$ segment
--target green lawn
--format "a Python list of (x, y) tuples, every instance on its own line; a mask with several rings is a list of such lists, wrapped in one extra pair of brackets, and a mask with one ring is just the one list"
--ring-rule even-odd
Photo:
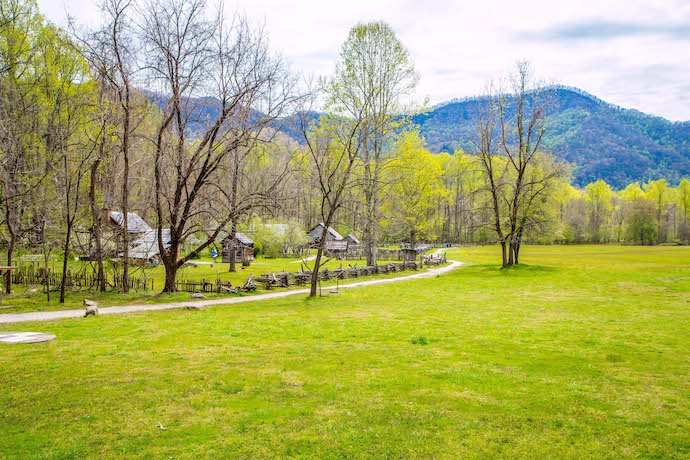
[[(39, 286), (24, 286), (12, 285), (13, 291), (9, 296), (3, 295), (2, 305), (0, 313), (17, 313), (33, 311), (45, 311), (80, 308), (84, 298), (95, 300), (102, 306), (130, 304), (135, 303), (139, 304), (181, 301), (188, 299), (190, 294), (183, 292), (171, 294), (161, 294), (165, 280), (165, 270), (162, 264), (152, 268), (131, 267), (130, 275), (154, 280), (154, 290), (142, 291), (133, 290), (128, 293), (110, 291), (102, 293), (91, 290), (75, 290), (66, 292), (65, 304), (59, 304), (59, 292), (51, 292), (51, 299), (48, 303), (46, 295)], [(259, 276), (266, 273), (296, 272), (303, 267), (302, 259), (274, 258), (266, 258), (259, 256), (248, 268), (237, 264), (235, 273), (229, 272), (229, 264), (219, 263), (212, 264), (212, 259), (208, 257), (193, 261), (190, 266), (181, 268), (178, 272), (178, 280), (215, 282), (218, 276), (224, 283), (230, 281), (233, 286), (242, 286), (250, 275)], [(331, 269), (353, 265), (363, 266), (367, 263), (363, 260), (349, 260), (325, 259), (329, 262), (324, 267)], [(91, 270), (89, 264), (70, 262), (70, 269), (74, 272), (86, 269)], [(227, 294), (205, 294), (210, 298), (227, 297)], [(313, 261), (307, 261), (309, 268), (313, 268)], [(111, 272), (107, 278), (113, 277)], [(316, 255), (314, 249), (311, 255)]]
[(200, 311), (170, 311), (86, 318), (39, 324), (0, 326), (0, 330), (25, 330), (55, 333), (58, 340), (40, 345), (0, 345), (0, 458), (288, 458), (690, 458), (690, 247), (524, 247), (521, 268), (498, 270), (496, 247), (455, 250), (448, 255), (470, 264), (448, 275), (343, 291), (340, 295), (310, 300), (300, 297), (216, 307)]

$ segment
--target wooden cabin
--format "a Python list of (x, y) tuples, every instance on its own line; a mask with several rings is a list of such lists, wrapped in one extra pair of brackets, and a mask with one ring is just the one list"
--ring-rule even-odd
[(347, 250), (350, 251), (354, 251), (358, 250), (360, 245), (360, 240), (353, 234), (351, 233), (344, 237), (344, 239), (347, 243)]
[[(105, 225), (103, 229), (103, 236), (104, 246), (108, 247), (108, 243), (115, 244), (117, 248), (115, 254), (119, 257), (123, 257), (124, 253), (123, 241), (125, 230), (128, 234), (129, 248), (128, 255), (130, 259), (138, 260), (141, 262), (149, 262), (156, 263), (160, 261), (160, 257), (158, 241), (158, 230), (152, 228), (137, 214), (133, 212), (127, 212), (127, 229), (124, 228), (124, 215), (122, 212), (105, 209), (104, 212), (106, 214)], [(163, 229), (162, 233), (163, 245), (165, 249), (170, 248), (170, 229)]]
[[(325, 224), (322, 221), (318, 224), (308, 232), (309, 242), (311, 247), (318, 247)], [(344, 238), (335, 230), (329, 226), (326, 235), (326, 244), (330, 241), (342, 241)]]
[(244, 261), (250, 261), (254, 260), (254, 241), (252, 240), (242, 232), (235, 232), (235, 235), (234, 239), (229, 235), (221, 241), (222, 247), (222, 263), (229, 263), (234, 254), (234, 259), (236, 263), (241, 263)]
[(346, 259), (348, 252), (348, 242), (344, 240), (329, 240), (326, 242), (324, 250), (326, 255), (336, 257), (340, 259)]

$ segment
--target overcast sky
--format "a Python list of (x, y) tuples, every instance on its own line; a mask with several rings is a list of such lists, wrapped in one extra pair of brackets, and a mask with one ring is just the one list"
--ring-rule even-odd
[[(433, 104), (453, 98), (477, 95), (489, 80), (499, 78), (518, 60), (531, 60), (539, 78), (583, 89), (609, 102), (675, 120), (690, 120), (690, 0), (573, 0), (558, 2), (553, 0), (499, 1), (350, 0), (346, 1), (300, 0), (225, 0), (227, 9), (236, 9), (259, 21), (265, 22), (274, 47), (282, 52), (293, 64), (307, 74), (324, 75), (332, 71), (342, 43), (351, 27), (359, 21), (383, 20), (389, 23), (412, 54), (421, 77), (417, 95), (420, 99), (428, 96)], [(64, 24), (66, 10), (81, 23), (96, 23), (98, 19), (97, 0), (38, 0), (42, 12), (53, 22)]]

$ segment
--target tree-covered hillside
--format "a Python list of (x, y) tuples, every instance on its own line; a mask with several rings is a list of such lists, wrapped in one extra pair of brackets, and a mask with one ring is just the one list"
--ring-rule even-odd
[[(690, 122), (674, 123), (659, 117), (652, 116), (633, 110), (622, 109), (602, 101), (593, 96), (575, 89), (560, 87), (555, 89), (555, 98), (545, 139), (546, 148), (573, 165), (573, 184), (581, 186), (602, 178), (618, 189), (631, 182), (664, 178), (676, 184), (681, 177), (690, 174)], [(471, 150), (470, 136), (475, 136), (475, 119), (481, 99), (475, 98), (445, 104), (415, 118), (429, 147), (434, 152), (451, 152), (457, 149)]]
[[(608, 104), (592, 95), (573, 88), (559, 87), (552, 92), (554, 96), (544, 142), (545, 148), (572, 165), (572, 185), (582, 186), (600, 179), (619, 189), (634, 181), (644, 182), (664, 178), (674, 185), (690, 174), (690, 122), (675, 123), (662, 118)], [(475, 121), (479, 106), (485, 102), (480, 98), (469, 98), (440, 105), (424, 114), (414, 118), (431, 152), (451, 152), (460, 149), (469, 153), (472, 149), (471, 137), (476, 135)], [(189, 102), (188, 137), (195, 139), (219, 113), (219, 103), (211, 98), (192, 98)], [(273, 126), (297, 142), (302, 143), (297, 116), (276, 121)], [(165, 98), (149, 92), (149, 98), (161, 107), (166, 103)], [(316, 111), (309, 118), (318, 118)]]

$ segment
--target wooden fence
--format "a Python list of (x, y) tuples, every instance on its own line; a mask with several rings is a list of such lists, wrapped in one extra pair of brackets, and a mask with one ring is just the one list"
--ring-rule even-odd
[[(12, 284), (19, 285), (50, 286), (51, 291), (60, 286), (62, 281), (62, 273), (49, 271), (42, 268), (34, 269), (32, 265), (25, 267), (19, 267), (16, 271), (12, 272), (11, 277)], [(66, 287), (70, 289), (95, 289), (98, 284), (98, 276), (95, 274), (81, 272), (73, 273), (68, 269), (66, 279)], [(130, 290), (154, 290), (154, 280), (132, 276), (127, 279), (127, 283)], [(124, 290), (125, 281), (123, 277), (113, 273), (112, 278), (106, 279), (107, 288), (111, 290)]]
[[(311, 281), (312, 271), (306, 270), (292, 273), (286, 272), (263, 274), (257, 277), (251, 275), (241, 287), (233, 287), (230, 282), (222, 282), (219, 276), (214, 282), (205, 280), (198, 281), (182, 280), (177, 281), (176, 285), (177, 291), (196, 293), (233, 293), (253, 291), (260, 285), (267, 291), (277, 287), (302, 286), (306, 285)], [(401, 272), (407, 270), (419, 270), (423, 264), (434, 264), (445, 262), (445, 258), (426, 258), (423, 263), (413, 262), (392, 262), (372, 266), (325, 269), (319, 271), (319, 281), (343, 280), (380, 274)]]
[(176, 281), (176, 287), (178, 291), (196, 293), (232, 293), (237, 292), (237, 289), (232, 287), (231, 283), (229, 281), (225, 283), (221, 281), (220, 276), (213, 282), (202, 279), (201, 281), (181, 280)]
[[(416, 262), (409, 261), (407, 262), (391, 262), (372, 266), (340, 268), (329, 270), (327, 268), (319, 271), (319, 281), (341, 280), (388, 273), (394, 273), (409, 270), (417, 270), (421, 268), (421, 264)], [(259, 277), (250, 277), (250, 281), (262, 284), (265, 289), (269, 290), (275, 287), (304, 286), (310, 282), (312, 272), (308, 270), (295, 273), (281, 272), (282, 273), (264, 274)]]

